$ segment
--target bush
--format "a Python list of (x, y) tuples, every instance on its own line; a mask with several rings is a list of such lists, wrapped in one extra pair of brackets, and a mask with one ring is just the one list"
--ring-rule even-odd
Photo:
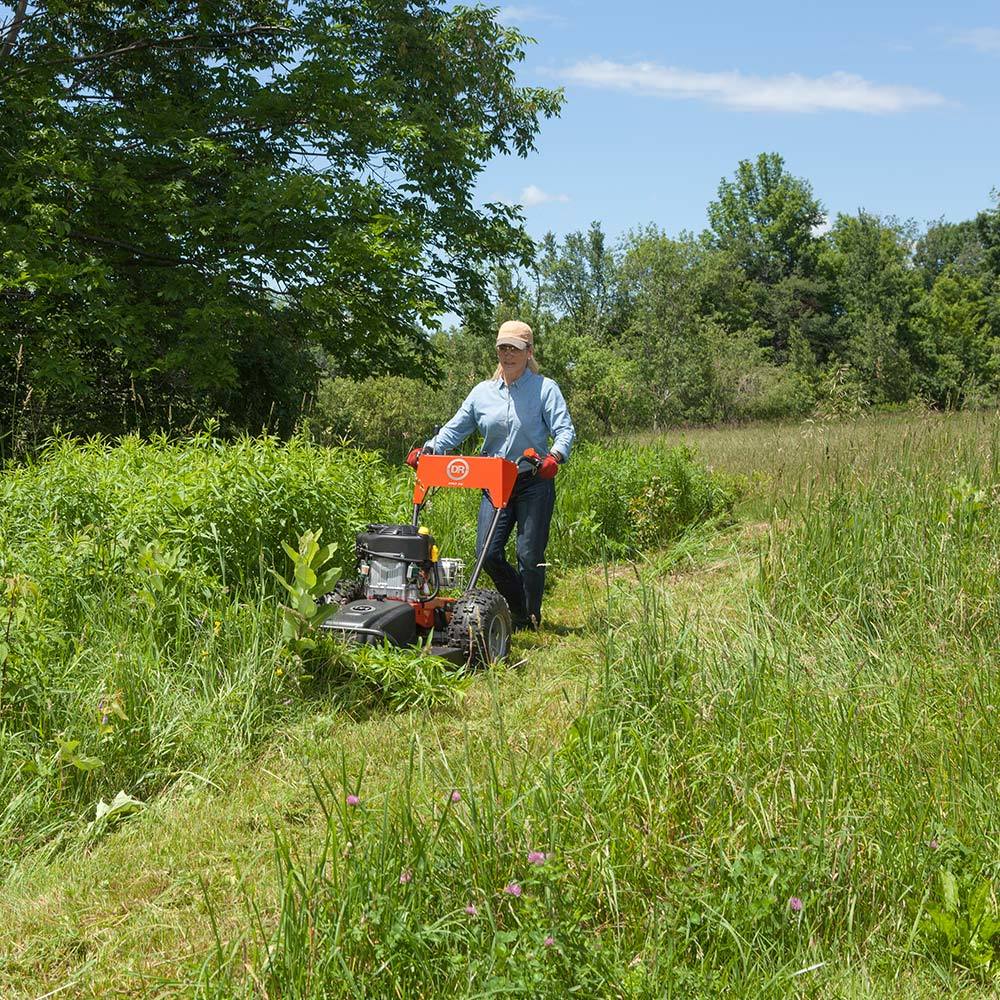
[(381, 451), (391, 463), (401, 462), (413, 446), (420, 445), (451, 417), (453, 411), (445, 392), (416, 379), (391, 376), (384, 376), (361, 380), (334, 378), (321, 383), (310, 418), (314, 436), (321, 444), (349, 443), (361, 449)]
[[(607, 555), (630, 558), (645, 548), (664, 544), (700, 522), (729, 516), (740, 493), (738, 482), (708, 472), (686, 447), (634, 446), (613, 447), (586, 444), (575, 448), (571, 461), (561, 469), (556, 481), (557, 501), (546, 559), (554, 571), (594, 563)], [(473, 560), (479, 495), (470, 491), (442, 491), (429, 504), (424, 521), (431, 528), (443, 554)]]

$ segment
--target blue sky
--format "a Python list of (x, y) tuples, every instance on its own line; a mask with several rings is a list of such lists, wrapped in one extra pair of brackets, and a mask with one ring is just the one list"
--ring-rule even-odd
[(523, 203), (528, 231), (537, 237), (552, 229), (558, 236), (599, 219), (612, 237), (651, 222), (673, 234), (706, 226), (706, 209), (722, 176), (731, 176), (739, 160), (767, 150), (781, 153), (790, 172), (808, 180), (830, 215), (861, 209), (923, 223), (941, 217), (958, 222), (991, 205), (990, 190), (1000, 186), (1000, 9), (998, 1), (943, 4), (841, 0), (837, 3), (659, 2), (652, 0), (544, 0), (501, 8), (500, 17), (536, 39), (518, 73), (522, 84), (566, 87), (566, 102), (561, 118), (543, 123), (536, 152), (526, 160), (506, 156), (489, 164), (478, 187), (481, 197)]

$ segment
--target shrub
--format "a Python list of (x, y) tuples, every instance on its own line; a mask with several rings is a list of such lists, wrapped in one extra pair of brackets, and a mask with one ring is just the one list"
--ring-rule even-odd
[(413, 446), (420, 445), (433, 434), (435, 427), (445, 423), (453, 414), (445, 393), (417, 379), (392, 376), (383, 376), (362, 380), (335, 378), (321, 383), (310, 418), (314, 436), (321, 443), (328, 445), (346, 441), (358, 448), (381, 451), (391, 463), (402, 461)]

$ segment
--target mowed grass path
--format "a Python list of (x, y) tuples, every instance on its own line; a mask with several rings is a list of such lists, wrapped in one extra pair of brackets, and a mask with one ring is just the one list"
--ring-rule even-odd
[[(714, 468), (747, 475), (753, 483), (738, 526), (716, 535), (701, 534), (638, 566), (576, 573), (562, 581), (551, 598), (552, 618), (568, 634), (549, 633), (519, 642), (520, 665), (477, 680), (461, 711), (354, 717), (327, 706), (276, 735), (259, 761), (236, 765), (216, 789), (193, 782), (165, 797), (87, 854), (24, 868), (0, 893), (0, 996), (150, 996), (186, 995), (214, 938), (204, 900), (210, 897), (223, 940), (238, 939), (251, 921), (241, 902), (246, 891), (254, 892), (266, 921), (277, 890), (272, 865), (274, 827), (304, 848), (321, 841), (325, 825), (312, 785), (325, 774), (335, 788), (356, 781), (362, 797), (374, 805), (399, 793), (407, 774), (409, 794), (435, 802), (452, 787), (476, 782), (498, 733), (527, 768), (561, 745), (569, 722), (584, 709), (607, 631), (605, 587), (610, 584), (626, 632), (642, 630), (643, 602), (655, 588), (663, 618), (680, 623), (710, 652), (762, 640), (762, 608), (757, 577), (761, 558), (813, 503), (834, 491), (858, 489), (897, 468), (903, 477), (950, 472), (962, 462), (995, 446), (995, 420), (973, 414), (947, 417), (899, 415), (843, 424), (691, 432), (669, 437), (691, 443)], [(894, 935), (874, 930), (862, 941), (845, 942), (843, 955), (825, 953), (820, 969), (777, 987), (793, 996), (991, 996), (991, 988), (906, 954), (886, 956), (873, 951)], [(783, 608), (786, 618), (769, 626), (768, 643), (781, 633), (786, 649), (807, 660), (856, 654), (855, 635), (869, 620), (844, 618), (839, 629), (819, 627), (786, 591), (796, 569), (786, 567), (779, 593), (763, 617)], [(995, 803), (972, 823), (955, 818), (960, 833), (996, 831)], [(762, 811), (747, 801), (745, 815), (733, 812), (728, 820), (736, 833)], [(907, 924), (907, 917), (886, 912), (883, 924)], [(775, 781), (787, 780), (795, 768), (776, 771)], [(693, 853), (711, 851), (711, 844), (692, 843)], [(775, 804), (790, 798), (775, 788)], [(817, 671), (817, 684), (832, 682)]]
[(475, 749), (482, 736), (502, 726), (512, 747), (531, 760), (556, 747), (569, 719), (579, 711), (592, 655), (586, 629), (587, 607), (600, 599), (601, 580), (574, 573), (551, 596), (552, 617), (561, 631), (516, 639), (513, 666), (477, 678), (459, 710), (357, 716), (317, 702), (315, 714), (276, 734), (261, 759), (233, 767), (228, 776), (216, 776), (211, 788), (195, 780), (160, 799), (85, 856), (66, 856), (24, 868), (0, 890), (0, 997), (36, 997), (59, 988), (68, 996), (175, 996), (179, 989), (156, 979), (174, 980), (187, 963), (208, 951), (213, 939), (205, 904), (206, 892), (218, 905), (223, 933), (236, 933), (248, 920), (241, 903), (241, 888), (259, 882), (266, 899), (273, 862), (273, 828), (284, 827), (303, 848), (320, 839), (323, 818), (311, 786), (327, 773), (336, 781), (343, 772), (358, 780), (368, 806), (395, 794), (414, 754), (427, 792), (455, 784), (448, 771), (477, 766)]

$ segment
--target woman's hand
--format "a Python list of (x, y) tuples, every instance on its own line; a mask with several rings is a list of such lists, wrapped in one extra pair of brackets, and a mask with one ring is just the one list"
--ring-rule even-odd
[(550, 454), (543, 459), (538, 469), (537, 476), (542, 479), (553, 479), (556, 475), (558, 471), (559, 465), (556, 459)]

